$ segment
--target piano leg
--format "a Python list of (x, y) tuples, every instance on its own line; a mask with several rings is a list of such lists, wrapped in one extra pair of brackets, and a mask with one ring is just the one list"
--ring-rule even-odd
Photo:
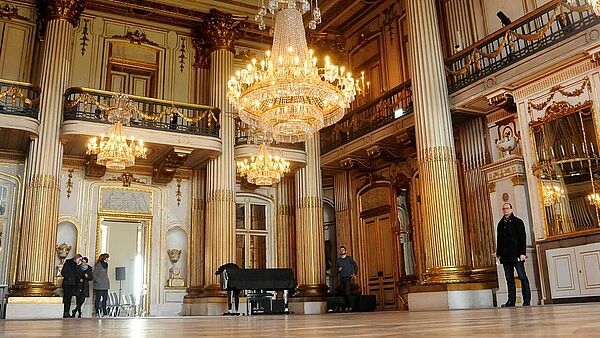
[(283, 294), (284, 302), (284, 312), (285, 314), (289, 314), (290, 313), (289, 311), (288, 302), (289, 292), (288, 290), (284, 290)]

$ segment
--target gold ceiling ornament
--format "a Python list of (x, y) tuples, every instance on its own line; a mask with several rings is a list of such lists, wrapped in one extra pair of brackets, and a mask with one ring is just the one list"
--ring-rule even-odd
[(308, 11), (311, 7), (308, 1), (293, 1), (271, 0), (268, 8), (271, 13), (276, 14), (274, 36), (272, 49), (266, 52), (266, 59), (260, 62), (255, 59), (228, 82), (228, 97), (238, 110), (241, 120), (253, 128), (261, 129), (272, 134), (275, 141), (287, 143), (303, 142), (309, 136), (324, 127), (333, 124), (341, 119), (349, 105), (364, 88), (364, 76), (359, 80), (355, 79), (350, 72), (346, 73), (345, 68), (333, 64), (327, 56), (320, 66), (312, 51), (308, 50), (302, 14)]
[(543, 192), (543, 204), (546, 206), (552, 206), (558, 203), (559, 199), (565, 197), (565, 193), (559, 182), (553, 181), (547, 181), (542, 184)]
[(600, 208), (600, 194), (598, 193), (592, 193), (587, 196), (587, 197), (589, 204), (597, 207)]
[(246, 159), (242, 161), (238, 161), (237, 164), (238, 173), (243, 177), (245, 176), (249, 183), (261, 186), (269, 186), (278, 183), (284, 175), (284, 174), (289, 172), (290, 163), (280, 156), (274, 156), (270, 154), (265, 143), (261, 143), (257, 156), (253, 156), (250, 160)]
[(97, 155), (96, 162), (111, 170), (122, 170), (135, 164), (135, 159), (139, 157), (145, 159), (147, 151), (141, 139), (136, 143), (132, 135), (129, 142), (123, 134), (123, 126), (128, 124), (133, 114), (132, 109), (133, 104), (125, 94), (115, 94), (110, 101), (111, 105), (106, 109), (108, 122), (112, 123), (108, 132), (109, 136), (107, 137), (103, 134), (99, 140), (95, 137), (90, 140), (87, 146), (87, 153), (90, 155)]

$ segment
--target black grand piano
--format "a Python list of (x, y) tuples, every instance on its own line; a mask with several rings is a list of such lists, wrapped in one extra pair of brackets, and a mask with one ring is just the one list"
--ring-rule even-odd
[(284, 313), (289, 313), (288, 302), (289, 292), (295, 290), (297, 285), (292, 269), (281, 269), (277, 268), (267, 269), (253, 269), (227, 268), (220, 274), (221, 282), (221, 289), (229, 291), (230, 296), (233, 292), (233, 296), (228, 297), (230, 304), (230, 310), (234, 298), (238, 295), (240, 291), (250, 291), (257, 294), (263, 294), (267, 291), (282, 291), (284, 300)]

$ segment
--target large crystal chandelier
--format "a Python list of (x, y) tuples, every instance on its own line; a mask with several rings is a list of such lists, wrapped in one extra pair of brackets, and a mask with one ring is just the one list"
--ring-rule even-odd
[(269, 152), (265, 143), (261, 144), (261, 145), (257, 156), (250, 159), (251, 160), (238, 161), (237, 164), (238, 173), (242, 176), (246, 176), (248, 182), (257, 185), (272, 185), (279, 182), (285, 173), (289, 172), (290, 163), (280, 156), (272, 156)]
[[(355, 98), (359, 86), (351, 74), (343, 68), (333, 64), (327, 56), (320, 65), (312, 52), (308, 50), (302, 15), (312, 9), (308, 0), (269, 0), (268, 11), (276, 15), (273, 45), (271, 51), (267, 51), (265, 60), (259, 63), (255, 59), (228, 82), (228, 95), (231, 101), (238, 109), (241, 120), (250, 126), (272, 134), (276, 142), (302, 142), (310, 135), (322, 128), (338, 121)], [(310, 27), (321, 21), (318, 6), (314, 3)], [(263, 5), (256, 19), (261, 21), (267, 10)]]
[(87, 153), (97, 155), (96, 162), (111, 170), (122, 170), (135, 164), (136, 157), (145, 158), (147, 150), (141, 140), (136, 143), (133, 136), (128, 141), (123, 132), (123, 125), (129, 123), (132, 115), (131, 102), (125, 94), (118, 94), (112, 97), (110, 106), (107, 110), (107, 120), (112, 124), (109, 129), (108, 138), (103, 134), (99, 140), (95, 137), (90, 140), (87, 146)]

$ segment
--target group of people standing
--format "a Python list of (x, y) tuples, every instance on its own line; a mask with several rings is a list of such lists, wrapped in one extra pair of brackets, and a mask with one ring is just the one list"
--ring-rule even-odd
[[(88, 257), (84, 257), (80, 254), (76, 254), (73, 258), (66, 260), (62, 267), (61, 274), (63, 278), (63, 303), (64, 305), (63, 318), (69, 318), (82, 317), (82, 307), (86, 298), (90, 296), (90, 282), (93, 282), (93, 287), (95, 299), (95, 307), (97, 316), (107, 315), (107, 309), (106, 305), (110, 286), (110, 282), (108, 276), (108, 266), (109, 254), (105, 253), (99, 256), (93, 268), (89, 265)], [(76, 305), (75, 309), (71, 310), (72, 296), (76, 296)]]

